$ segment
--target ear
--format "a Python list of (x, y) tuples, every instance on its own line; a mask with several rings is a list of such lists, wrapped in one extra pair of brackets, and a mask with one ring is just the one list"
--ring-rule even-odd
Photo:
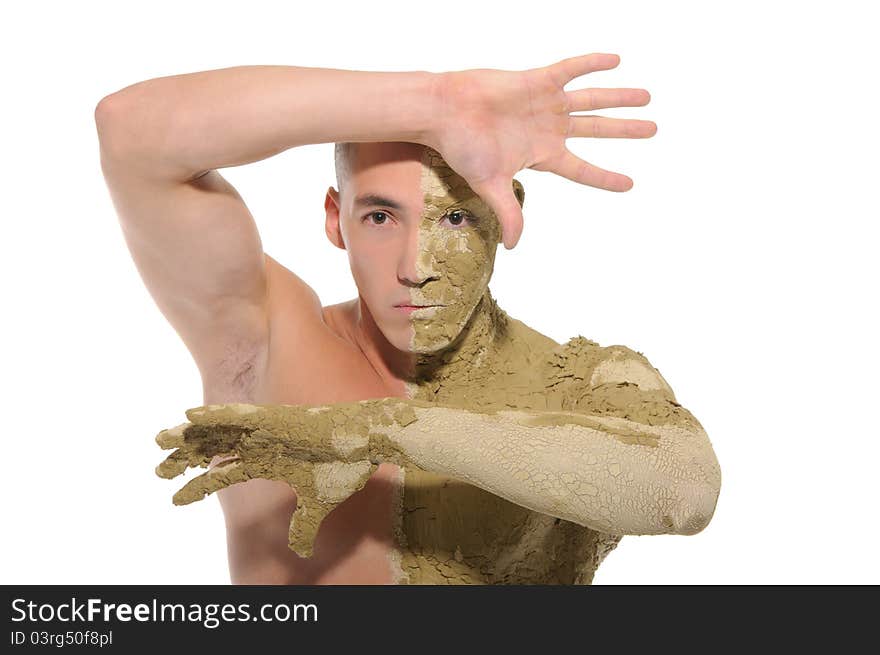
[(325, 231), (330, 242), (337, 247), (344, 250), (346, 249), (344, 241), (342, 236), (340, 222), (340, 197), (338, 192), (331, 186), (327, 192), (324, 205), (325, 211)]
[(524, 187), (519, 181), (514, 178), (512, 181), (514, 193), (522, 209), (524, 203)]

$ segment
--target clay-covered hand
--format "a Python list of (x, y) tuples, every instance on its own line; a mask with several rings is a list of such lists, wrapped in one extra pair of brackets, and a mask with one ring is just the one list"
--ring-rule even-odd
[(182, 505), (197, 501), (222, 488), (254, 478), (280, 480), (288, 483), (297, 492), (298, 506), (291, 519), (289, 546), (301, 556), (311, 557), (314, 539), (321, 521), (340, 503), (363, 487), (379, 463), (377, 452), (370, 449), (370, 430), (377, 416), (386, 416), (380, 401), (365, 401), (324, 407), (311, 407), (295, 405), (258, 405), (235, 403), (202, 406), (185, 411), (189, 422), (160, 432), (155, 439), (163, 449), (176, 448), (156, 469), (157, 476), (171, 479), (193, 467), (207, 467), (214, 457), (227, 454), (231, 458), (189, 481), (173, 497), (173, 504)]
[(514, 247), (522, 231), (522, 212), (512, 184), (513, 175), (525, 168), (551, 172), (582, 184), (613, 191), (628, 191), (633, 181), (626, 176), (599, 168), (574, 155), (566, 146), (566, 139), (574, 137), (600, 137), (645, 138), (656, 134), (656, 124), (650, 121), (577, 115), (570, 113), (616, 107), (643, 106), (651, 100), (645, 89), (619, 88), (590, 88), (566, 91), (563, 86), (579, 76), (616, 67), (621, 59), (615, 54), (594, 53), (565, 59), (544, 67), (521, 71), (479, 69), (445, 72), (439, 76), (436, 91), (439, 110), (435, 128), (429, 131), (425, 144), (437, 150), (446, 161), (493, 210), (501, 225), (505, 248)]

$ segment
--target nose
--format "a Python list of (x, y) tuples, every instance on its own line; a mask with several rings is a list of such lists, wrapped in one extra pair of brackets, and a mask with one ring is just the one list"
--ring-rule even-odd
[(428, 254), (428, 249), (426, 245), (426, 234), (421, 230), (414, 229), (407, 235), (405, 247), (401, 253), (398, 265), (398, 277), (402, 284), (409, 286), (422, 287), (427, 281), (440, 278), (433, 266), (432, 259)]

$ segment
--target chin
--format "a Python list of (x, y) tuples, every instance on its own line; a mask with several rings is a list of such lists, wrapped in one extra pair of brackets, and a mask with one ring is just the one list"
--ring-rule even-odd
[(380, 328), (388, 342), (395, 348), (400, 351), (408, 353), (412, 353), (410, 338), (408, 334), (399, 334), (396, 330), (392, 333), (390, 332), (386, 332)]
[(435, 331), (429, 336), (423, 331), (417, 331), (414, 336), (413, 344), (411, 347), (412, 352), (423, 354), (435, 354), (450, 348), (462, 335), (463, 325), (457, 325), (454, 330), (454, 335), (447, 330), (445, 334), (439, 334)]
[(401, 328), (397, 326), (393, 327), (381, 325), (378, 325), (379, 330), (383, 335), (388, 343), (396, 349), (405, 353), (416, 353), (412, 348), (412, 340), (413, 332), (411, 326)]
[(415, 337), (411, 328), (406, 335), (398, 335), (393, 339), (387, 339), (394, 347), (401, 351), (412, 354), (433, 354), (443, 350), (449, 347), (451, 341), (447, 340), (435, 340), (428, 343), (423, 339), (419, 339), (417, 333)]
[(445, 341), (443, 342), (436, 342), (429, 344), (422, 344), (416, 345), (410, 348), (409, 351), (415, 354), (428, 355), (440, 352), (448, 348), (452, 342), (448, 341)]

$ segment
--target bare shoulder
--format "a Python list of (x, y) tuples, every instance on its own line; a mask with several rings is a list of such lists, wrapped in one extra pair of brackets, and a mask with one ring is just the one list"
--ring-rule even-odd
[(266, 363), (255, 403), (322, 404), (360, 399), (364, 397), (376, 397), (375, 372), (351, 337), (353, 308), (358, 298), (324, 307), (316, 292), (301, 278), (278, 262), (266, 256), (269, 293), (269, 334)]
[(315, 290), (299, 276), (270, 256), (264, 253), (269, 291), (270, 313), (292, 314), (292, 317), (305, 324), (322, 322), (322, 304)]
[(269, 302), (269, 357), (279, 362), (290, 362), (293, 357), (303, 366), (316, 355), (333, 349), (332, 341), (336, 338), (335, 329), (332, 324), (333, 306), (325, 308), (314, 289), (298, 275), (266, 254)]

